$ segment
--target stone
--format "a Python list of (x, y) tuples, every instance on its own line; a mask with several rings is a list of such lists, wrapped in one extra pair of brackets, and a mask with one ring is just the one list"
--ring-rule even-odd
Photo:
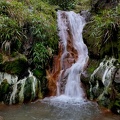
[(91, 76), (89, 84), (90, 82), (90, 99), (95, 100), (99, 103), (98, 104), (103, 106), (111, 110), (115, 113), (120, 114), (120, 98), (119, 100), (120, 96), (120, 68), (119, 61), (117, 59), (113, 58), (108, 58), (106, 57), (94, 71), (92, 75)]
[(87, 23), (89, 21), (91, 17), (91, 14), (88, 10), (84, 11), (86, 10), (82, 11), (81, 10), (80, 15), (84, 17)]
[(120, 69), (118, 69), (115, 75), (114, 81), (117, 83), (120, 83)]
[(26, 77), (22, 79), (18, 79), (18, 76), (13, 75), (5, 73), (1, 73), (0, 71), (0, 102), (2, 102), (6, 104), (13, 104), (27, 102), (35, 100), (36, 98), (40, 98), (42, 97), (41, 88), (41, 84), (39, 80), (40, 79), (38, 79), (34, 76), (32, 72), (28, 71), (29, 72), (29, 76), (26, 76)]
[(27, 71), (28, 67), (28, 62), (26, 57), (22, 54), (16, 52), (15, 54), (14, 52), (14, 55), (10, 57), (5, 55), (2, 55), (2, 60), (0, 66), (0, 71), (2, 71), (7, 73), (12, 74), (23, 76), (24, 72)]

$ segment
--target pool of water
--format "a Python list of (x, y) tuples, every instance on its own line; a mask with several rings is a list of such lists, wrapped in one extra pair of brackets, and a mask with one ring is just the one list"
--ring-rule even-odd
[(37, 102), (25, 104), (19, 105), (11, 105), (9, 106), (1, 104), (0, 107), (0, 116), (1, 116), (6, 120), (120, 120), (120, 116), (116, 115), (111, 113), (106, 110), (101, 110), (96, 103), (87, 101), (86, 102), (78, 103), (72, 103), (74, 104), (68, 103), (57, 102), (43, 101), (37, 101)]

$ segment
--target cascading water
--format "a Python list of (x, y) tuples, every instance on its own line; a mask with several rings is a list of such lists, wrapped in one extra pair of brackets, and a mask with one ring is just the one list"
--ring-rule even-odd
[[(83, 89), (81, 87), (80, 75), (82, 74), (87, 63), (88, 59), (88, 51), (86, 46), (83, 41), (82, 36), (82, 31), (85, 24), (86, 23), (84, 18), (78, 14), (75, 13), (71, 11), (72, 12), (64, 12), (58, 11), (58, 27), (60, 31), (59, 34), (59, 36), (61, 40), (63, 47), (64, 50), (63, 51), (61, 62), (61, 67), (63, 72), (64, 69), (65, 73), (65, 76), (67, 73), (67, 80), (64, 93), (63, 94), (70, 97), (79, 98), (83, 98), (84, 94)], [(69, 52), (67, 49), (68, 39), (67, 31), (69, 30), (70, 33), (68, 34), (71, 34), (71, 43), (74, 45), (72, 46), (77, 52), (77, 56), (78, 56), (77, 60), (75, 60), (76, 62), (72, 64), (72, 66), (66, 69), (64, 68), (63, 63), (64, 65), (64, 60), (68, 54), (70, 56), (69, 59), (72, 55), (70, 50)], [(58, 85), (58, 89), (60, 89), (60, 85)], [(74, 57), (73, 55), (73, 59), (75, 59)], [(60, 78), (62, 78), (61, 75)], [(61, 81), (62, 80), (58, 81), (61, 82)], [(64, 14), (64, 19), (63, 17)]]
[[(66, 100), (70, 99), (74, 100), (79, 99), (79, 101), (82, 100), (84, 100), (85, 95), (84, 91), (82, 87), (82, 82), (81, 84), (80, 77), (83, 72), (84, 72), (88, 62), (89, 57), (88, 56), (88, 50), (86, 45), (84, 44), (82, 36), (83, 27), (84, 27), (86, 23), (84, 17), (80, 16), (80, 14), (77, 14), (72, 11), (68, 12), (62, 11), (58, 11), (57, 14), (58, 18), (57, 22), (58, 22), (59, 35), (60, 39), (59, 46), (61, 50), (61, 54), (57, 56), (61, 57), (59, 58), (58, 58), (60, 63), (58, 64), (60, 65), (59, 68), (55, 74), (57, 74), (58, 72), (56, 83), (57, 89), (56, 91), (57, 97), (54, 97), (54, 99), (61, 100)], [(52, 73), (53, 75), (53, 70)]]

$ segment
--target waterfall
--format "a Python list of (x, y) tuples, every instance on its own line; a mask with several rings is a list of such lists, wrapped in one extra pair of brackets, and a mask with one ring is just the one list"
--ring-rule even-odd
[(57, 18), (58, 26), (58, 34), (60, 39), (59, 44), (59, 49), (58, 56), (55, 56), (55, 59), (54, 59), (52, 71), (47, 71), (47, 75), (48, 81), (49, 82), (48, 87), (50, 91), (50, 95), (52, 96), (57, 95), (54, 97), (46, 98), (44, 99), (45, 101), (49, 99), (51, 102), (51, 100), (56, 101), (61, 101), (65, 102), (65, 101), (70, 103), (77, 100), (77, 102), (86, 100), (85, 99), (85, 93), (83, 89), (83, 86), (80, 79), (82, 73), (83, 75), (88, 64), (88, 58), (89, 60), (88, 54), (88, 50), (86, 45), (84, 44), (82, 36), (82, 32), (84, 27), (86, 23), (85, 18), (83, 17), (79, 14), (77, 14), (72, 11), (68, 12), (69, 11), (60, 11), (60, 9), (57, 13), (58, 20)]
[[(60, 73), (58, 82), (57, 83), (57, 90), (59, 94), (57, 95), (60, 95), (61, 87), (60, 83), (63, 81), (62, 78), (66, 79), (66, 83), (63, 94), (66, 96), (74, 98), (83, 98), (84, 96), (84, 92), (81, 86), (82, 86), (81, 84), (80, 77), (81, 75), (84, 71), (88, 61), (88, 50), (86, 45), (84, 44), (82, 36), (83, 27), (84, 27), (86, 23), (84, 18), (78, 14), (77, 14), (72, 11), (68, 12), (63, 11), (59, 11), (57, 12), (58, 20), (58, 27), (59, 31), (60, 43), (62, 44), (62, 48), (63, 52), (61, 58), (61, 72), (64, 71), (64, 75), (62, 74)], [(73, 59), (74, 59), (75, 62), (73, 63), (72, 64), (70, 67), (66, 68), (64, 66), (65, 63), (64, 62), (66, 58)], [(69, 43), (70, 43), (72, 47), (71, 48), (75, 50), (77, 54), (77, 58), (75, 58), (75, 57), (69, 49)], [(63, 77), (62, 77), (62, 75), (65, 76)], [(67, 78), (65, 78), (65, 77), (67, 76)]]

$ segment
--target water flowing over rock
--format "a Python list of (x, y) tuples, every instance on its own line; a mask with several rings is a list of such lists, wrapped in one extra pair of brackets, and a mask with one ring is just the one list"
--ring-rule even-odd
[(95, 70), (91, 76), (90, 83), (90, 98), (94, 100), (98, 100), (96, 101), (101, 105), (106, 107), (112, 110), (113, 112), (118, 113), (120, 114), (120, 84), (120, 65), (117, 59), (113, 58), (107, 58), (107, 57), (100, 63), (99, 67)]
[(64, 95), (71, 98), (78, 98), (83, 99), (85, 96), (84, 89), (83, 91), (81, 80), (80, 82), (80, 77), (81, 75), (85, 70), (87, 66), (89, 57), (88, 56), (88, 50), (86, 45), (84, 44), (82, 36), (83, 27), (84, 27), (86, 23), (84, 18), (78, 14), (75, 13), (71, 11), (69, 12), (62, 11), (58, 11), (57, 14), (58, 18), (57, 23), (58, 21), (58, 27), (60, 40), (59, 43), (59, 52), (57, 56), (54, 56), (54, 59), (52, 71), (48, 70), (47, 71), (47, 78), (49, 83), (48, 85), (50, 93), (49, 94), (53, 96), (58, 95), (56, 96)]
[(41, 85), (40, 86), (40, 81), (34, 76), (33, 75), (31, 71), (29, 71), (29, 76), (28, 76), (24, 78), (19, 80), (17, 76), (15, 75), (11, 75), (7, 73), (2, 73), (1, 71), (0, 76), (0, 101), (2, 101), (7, 104), (23, 103), (24, 102), (28, 101), (32, 101), (36, 99), (36, 97), (37, 99), (40, 93), (41, 93), (40, 89)]

